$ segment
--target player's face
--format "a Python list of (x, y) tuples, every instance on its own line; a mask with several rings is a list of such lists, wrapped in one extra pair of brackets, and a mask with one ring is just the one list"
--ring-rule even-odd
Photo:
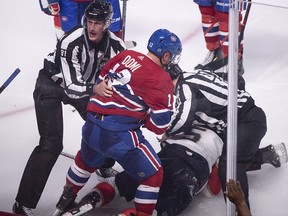
[(105, 23), (104, 21), (100, 21), (89, 19), (87, 19), (87, 30), (88, 36), (91, 41), (95, 43), (97, 43), (102, 39), (104, 31)]

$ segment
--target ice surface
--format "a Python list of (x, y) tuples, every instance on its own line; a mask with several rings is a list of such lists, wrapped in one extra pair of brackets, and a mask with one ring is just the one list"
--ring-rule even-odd
[[(0, 96), (0, 184), (0, 210), (5, 211), (11, 211), (23, 170), (28, 158), (39, 138), (33, 106), (32, 94), (38, 72), (43, 64), (43, 58), (54, 49), (56, 40), (53, 27), (53, 18), (42, 13), (37, 1), (27, 0), (23, 1), (2, 1), (1, 19), (0, 48), (1, 52), (0, 69), (0, 84), (18, 67), (22, 70), (11, 84)], [(257, 105), (261, 106), (266, 113), (268, 121), (268, 131), (260, 146), (265, 146), (271, 143), (288, 142), (288, 115), (287, 111), (288, 103), (288, 71), (287, 67), (288, 55), (288, 32), (287, 23), (288, 17), (287, 0), (262, 0), (261, 3), (283, 6), (287, 8), (273, 7), (261, 4), (253, 4), (245, 32), (244, 49), (244, 60), (246, 88), (253, 96)], [(147, 40), (153, 31), (159, 28), (166, 28), (178, 34), (183, 43), (183, 53), (180, 65), (184, 70), (191, 70), (204, 58), (206, 51), (201, 28), (200, 15), (197, 5), (191, 0), (174, 1), (170, 0), (128, 0), (126, 35), (126, 39), (138, 41), (136, 50), (146, 53)], [(288, 216), (287, 202), (288, 190), (287, 186), (288, 176), (287, 163), (280, 168), (276, 169), (270, 165), (266, 165), (259, 171), (250, 172), (248, 176), (250, 184), (250, 199), (253, 216)], [(34, 215), (45, 216), (52, 215), (65, 181), (66, 172), (73, 160), (60, 156), (51, 174)], [(213, 198), (207, 198), (200, 194), (196, 196), (192, 203), (182, 215), (187, 216), (225, 216), (225, 203), (221, 194)], [(65, 151), (75, 153), (79, 147), (82, 121), (76, 113), (71, 111), (71, 107), (65, 105), (65, 130), (64, 139)], [(100, 209), (95, 210), (92, 214), (103, 216), (118, 212), (127, 207), (123, 199)], [(155, 136), (151, 133), (145, 132), (148, 139), (159, 149)], [(80, 196), (87, 192), (94, 184), (95, 178), (93, 177)]]

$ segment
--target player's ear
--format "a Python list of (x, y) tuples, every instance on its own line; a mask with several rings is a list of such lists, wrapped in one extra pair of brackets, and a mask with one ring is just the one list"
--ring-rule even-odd
[(171, 60), (171, 56), (170, 51), (169, 53), (168, 51), (164, 53), (162, 57), (162, 62), (164, 65), (168, 65), (169, 64)]

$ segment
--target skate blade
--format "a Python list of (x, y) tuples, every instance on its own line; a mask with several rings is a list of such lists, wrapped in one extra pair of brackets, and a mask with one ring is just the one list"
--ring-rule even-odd
[(59, 209), (56, 209), (52, 216), (61, 216), (63, 212), (64, 211), (60, 211)]

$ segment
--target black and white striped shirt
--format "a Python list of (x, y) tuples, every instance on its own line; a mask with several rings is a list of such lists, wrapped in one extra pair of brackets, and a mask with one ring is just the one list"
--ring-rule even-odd
[(109, 31), (105, 32), (101, 41), (97, 44), (91, 42), (86, 35), (83, 27), (79, 27), (63, 36), (58, 43), (54, 52), (48, 55), (44, 62), (44, 68), (52, 77), (50, 78), (63, 87), (68, 96), (75, 99), (89, 96), (92, 92), (92, 87), (105, 63), (111, 58), (115, 56), (118, 53), (126, 49), (124, 42)]
[[(175, 111), (171, 125), (167, 131), (168, 136), (184, 132), (190, 131), (193, 125), (209, 128), (217, 133), (221, 133), (227, 125), (227, 116), (228, 94), (228, 83), (214, 73), (209, 71), (199, 70), (201, 71), (189, 72), (184, 72), (179, 78), (176, 88), (176, 94)], [(238, 95), (237, 99), (238, 107), (238, 118), (245, 114), (251, 107), (254, 107), (254, 101), (250, 94), (243, 90), (238, 90)]]

